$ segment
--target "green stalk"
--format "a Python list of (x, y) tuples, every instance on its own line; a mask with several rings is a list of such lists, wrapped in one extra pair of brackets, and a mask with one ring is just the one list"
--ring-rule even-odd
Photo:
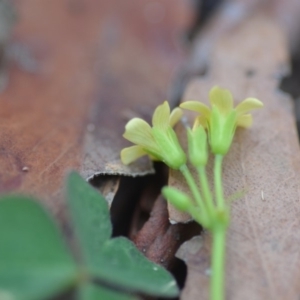
[(215, 155), (214, 174), (214, 180), (216, 199), (217, 206), (216, 210), (217, 214), (215, 220), (215, 225), (212, 229), (212, 267), (211, 288), (211, 300), (224, 300), (224, 279), (225, 257), (225, 244), (227, 228), (228, 225), (226, 219), (226, 204), (224, 199), (222, 179), (222, 167), (223, 155)]
[(214, 173), (214, 181), (216, 197), (217, 207), (221, 210), (225, 208), (225, 204), (223, 191), (222, 178), (222, 166), (223, 156), (221, 155), (217, 155), (215, 156)]
[(212, 232), (212, 261), (211, 265), (212, 271), (210, 287), (210, 300), (224, 300), (224, 279), (225, 257), (225, 249), (226, 229), (225, 225), (224, 228), (220, 227), (215, 228)]
[(211, 192), (208, 181), (206, 173), (205, 166), (203, 166), (197, 168), (198, 173), (203, 195), (207, 206), (210, 217), (212, 218), (214, 213), (215, 209)]
[(188, 165), (182, 165), (180, 169), (181, 172), (185, 178), (188, 185), (196, 201), (196, 202), (204, 215), (206, 214), (207, 210), (201, 196), (197, 186), (193, 177), (187, 166)]

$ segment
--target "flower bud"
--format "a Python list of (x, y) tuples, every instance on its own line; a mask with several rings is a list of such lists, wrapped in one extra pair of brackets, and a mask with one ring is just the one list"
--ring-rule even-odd
[(207, 138), (206, 133), (203, 127), (201, 125), (196, 128), (192, 130), (189, 127), (187, 131), (188, 135), (188, 144), (189, 158), (192, 165), (196, 167), (205, 166), (207, 163), (208, 157), (207, 142)]
[(185, 212), (189, 211), (193, 206), (191, 199), (184, 193), (174, 188), (170, 187), (165, 187), (162, 189), (162, 193), (163, 195), (167, 200), (169, 202), (177, 209)]

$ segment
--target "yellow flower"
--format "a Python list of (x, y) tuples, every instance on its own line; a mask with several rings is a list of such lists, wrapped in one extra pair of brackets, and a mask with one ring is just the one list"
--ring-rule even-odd
[(209, 97), (211, 105), (211, 108), (204, 104), (196, 101), (188, 101), (181, 104), (180, 107), (200, 113), (200, 114), (196, 119), (194, 126), (196, 129), (200, 124), (208, 130), (209, 142), (213, 153), (224, 155), (228, 152), (237, 126), (247, 128), (252, 125), (252, 115), (248, 113), (253, 109), (257, 109), (263, 107), (263, 103), (255, 98), (248, 98), (239, 104), (234, 109), (233, 104), (233, 98), (231, 92), (228, 90), (220, 88), (216, 86), (210, 90)]
[(174, 169), (178, 169), (186, 163), (186, 157), (180, 145), (175, 132), (172, 127), (179, 121), (182, 115), (182, 110), (179, 108), (175, 108), (171, 113), (168, 102), (166, 100), (163, 104), (157, 107), (153, 115), (152, 122), (152, 127), (145, 121), (139, 118), (135, 118), (126, 123), (124, 136), (122, 137), (137, 145), (125, 148), (121, 151), (121, 159), (124, 164), (129, 164), (142, 156), (147, 155), (153, 160), (157, 160), (165, 162), (170, 167)]

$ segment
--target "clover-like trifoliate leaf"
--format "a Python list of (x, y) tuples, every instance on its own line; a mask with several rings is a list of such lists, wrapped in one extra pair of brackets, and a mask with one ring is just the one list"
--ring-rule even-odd
[(86, 265), (88, 273), (101, 281), (118, 288), (133, 292), (139, 292), (157, 296), (170, 297), (175, 297), (178, 293), (178, 289), (175, 281), (171, 274), (161, 267), (151, 262), (136, 248), (132, 242), (125, 238), (118, 238), (110, 239), (112, 231), (107, 202), (100, 194), (76, 173), (70, 173), (68, 180), (67, 189), (68, 201), (71, 212), (73, 224), (82, 249), (83, 261)]
[(72, 171), (67, 180), (67, 195), (68, 205), (72, 221), (76, 236), (79, 242), (83, 260), (86, 265), (93, 265), (94, 261), (98, 258), (100, 250), (102, 249), (104, 244), (111, 236), (112, 232), (112, 228), (109, 211), (107, 203), (101, 194), (97, 191), (78, 174)]
[(107, 241), (99, 253), (99, 255), (93, 266), (90, 267), (89, 272), (101, 280), (116, 284), (121, 287), (128, 290), (135, 291), (157, 296), (166, 297), (176, 297), (178, 294), (178, 290), (176, 282), (170, 273), (168, 272), (162, 267), (148, 260), (135, 246), (131, 241), (123, 237), (118, 237)]
[(51, 218), (39, 203), (23, 196), (5, 196), (0, 199), (0, 299), (24, 300), (47, 299), (71, 286), (79, 275), (75, 264), (68, 250), (58, 229)]
[(131, 295), (125, 294), (97, 285), (96, 285), (92, 283), (86, 283), (79, 288), (77, 296), (77, 300), (101, 300), (99, 299), (108, 300), (137, 300), (137, 298)]

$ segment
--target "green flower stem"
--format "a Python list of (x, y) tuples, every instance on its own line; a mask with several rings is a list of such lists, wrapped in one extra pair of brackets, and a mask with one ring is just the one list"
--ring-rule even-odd
[(222, 169), (223, 155), (215, 155), (214, 174), (214, 181), (217, 207), (216, 208), (217, 213), (215, 221), (215, 226), (212, 227), (212, 262), (211, 293), (211, 300), (224, 300), (224, 278), (225, 256), (225, 245), (226, 235), (228, 224), (228, 214), (226, 208), (226, 204), (224, 198), (222, 179)]
[(214, 205), (211, 191), (209, 185), (206, 173), (205, 166), (203, 166), (197, 168), (198, 173), (201, 186), (203, 195), (207, 206), (210, 217), (214, 217), (213, 216), (215, 209)]
[(222, 167), (223, 155), (217, 155), (215, 156), (214, 173), (214, 181), (216, 197), (217, 207), (221, 210), (223, 210), (225, 208), (225, 204), (223, 191), (222, 178)]
[(227, 229), (225, 225), (224, 227), (219, 227), (215, 228), (212, 232), (212, 261), (211, 265), (212, 271), (210, 289), (211, 300), (224, 300), (224, 278), (225, 256), (225, 245), (226, 233)]
[(180, 168), (181, 173), (182, 173), (185, 178), (188, 185), (196, 201), (196, 202), (201, 210), (202, 213), (205, 214), (207, 210), (206, 209), (205, 204), (203, 201), (197, 186), (193, 177), (187, 166), (188, 165), (182, 165)]

